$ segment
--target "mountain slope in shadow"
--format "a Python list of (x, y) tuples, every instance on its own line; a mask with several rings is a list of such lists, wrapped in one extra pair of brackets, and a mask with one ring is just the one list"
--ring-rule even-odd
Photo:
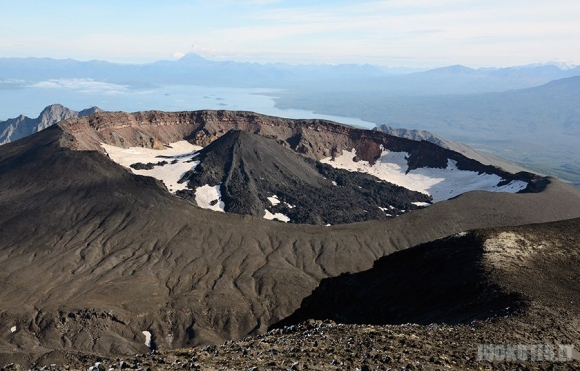
[(273, 327), (278, 327), (298, 323), (307, 319), (332, 319), (341, 323), (364, 324), (397, 324), (414, 323), (426, 325), (433, 323), (457, 324), (518, 314), (523, 316), (529, 307), (557, 308), (566, 312), (573, 318), (579, 314), (576, 304), (580, 298), (580, 290), (577, 286), (577, 278), (580, 273), (580, 218), (547, 224), (529, 225), (509, 228), (480, 230), (463, 233), (417, 246), (379, 259), (370, 270), (352, 274), (346, 273), (334, 278), (325, 279), (310, 296), (304, 299), (300, 308), (290, 316)]

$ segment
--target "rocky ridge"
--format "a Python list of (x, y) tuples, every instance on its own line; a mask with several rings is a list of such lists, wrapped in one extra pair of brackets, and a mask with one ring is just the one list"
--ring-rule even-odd
[(97, 107), (92, 107), (78, 112), (65, 107), (59, 104), (54, 104), (44, 108), (38, 117), (34, 119), (21, 115), (19, 117), (0, 122), (0, 145), (5, 144), (20, 139), (38, 132), (63, 120), (87, 116), (97, 112), (103, 112)]
[(195, 145), (204, 147), (231, 130), (239, 130), (263, 136), (275, 140), (280, 144), (306, 157), (316, 160), (337, 156), (348, 150), (354, 150), (356, 154), (355, 161), (367, 161), (373, 165), (385, 150), (408, 153), (407, 171), (423, 167), (446, 168), (449, 160), (456, 162), (458, 169), (498, 175), (507, 181), (518, 179), (528, 181), (534, 177), (530, 174), (524, 172), (513, 174), (490, 165), (484, 165), (457, 152), (452, 151), (426, 141), (416, 141), (390, 135), (377, 131), (360, 129), (324, 120), (297, 120), (274, 117), (243, 111), (205, 111), (177, 112), (172, 113), (156, 111), (130, 113), (118, 112), (99, 113), (83, 118), (68, 120), (59, 124), (62, 129), (71, 135), (61, 144), (72, 149), (81, 150), (95, 150), (103, 153), (100, 143), (126, 148), (131, 147), (162, 148), (164, 143), (172, 143), (184, 139)]
[(451, 150), (460, 153), (469, 158), (477, 161), (485, 165), (490, 165), (499, 167), (507, 171), (514, 173), (527, 170), (519, 165), (489, 154), (478, 151), (464, 143), (452, 141), (425, 130), (421, 130), (398, 128), (394, 128), (384, 124), (374, 128), (374, 130), (380, 131), (390, 135), (417, 141), (427, 141), (435, 144), (443, 148)]

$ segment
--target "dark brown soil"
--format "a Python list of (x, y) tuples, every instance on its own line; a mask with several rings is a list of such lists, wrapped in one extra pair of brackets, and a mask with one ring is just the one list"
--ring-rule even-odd
[[(215, 345), (113, 358), (62, 353), (52, 357), (62, 362), (56, 367), (86, 369), (98, 361), (105, 367), (123, 365), (129, 368), (160, 370), (190, 369), (211, 370), (503, 370), (577, 370), (580, 366), (580, 310), (577, 306), (580, 294), (577, 284), (580, 264), (580, 219), (554, 223), (478, 231), (439, 240), (393, 254), (379, 260), (371, 270), (353, 275), (326, 279), (297, 313), (321, 313), (317, 305), (324, 307), (322, 316), (336, 317), (339, 312), (347, 321), (362, 323), (346, 325), (330, 320), (300, 320), (295, 314), (286, 320), (287, 326), (280, 325), (264, 334)], [(526, 352), (501, 353), (506, 347), (519, 347)], [(344, 284), (342, 293), (331, 289)], [(47, 364), (49, 358), (39, 361), (38, 366)], [(368, 324), (377, 322), (393, 322), (398, 324)], [(450, 295), (450, 289), (465, 288)], [(325, 291), (326, 296), (320, 297), (319, 291)], [(491, 345), (495, 351), (491, 354), (488, 349)], [(420, 270), (419, 266), (435, 268)], [(361, 293), (353, 289), (357, 284)], [(396, 276), (405, 270), (408, 274)]]

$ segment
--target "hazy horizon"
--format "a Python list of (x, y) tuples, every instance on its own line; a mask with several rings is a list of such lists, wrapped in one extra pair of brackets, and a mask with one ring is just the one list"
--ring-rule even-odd
[(176, 0), (168, 2), (136, 1), (115, 2), (110, 0), (77, 2), (69, 0), (11, 2), (0, 0), (4, 15), (0, 30), (0, 57), (45, 57), (58, 59), (103, 60), (118, 63), (142, 64), (162, 60), (177, 59), (191, 51), (211, 60), (229, 60), (260, 63), (279, 62), (298, 64), (348, 63), (430, 68), (459, 64), (476, 68), (487, 66), (501, 67), (558, 61), (577, 65), (580, 61), (580, 49), (576, 46), (580, 35), (580, 2), (568, 0), (557, 0), (552, 2), (515, 0), (508, 3), (492, 3), (480, 0), (461, 1), (457, 0), (323, 1), (318, 2), (271, 0), (198, 0), (194, 1)]
[(71, 60), (84, 63), (89, 62), (103, 62), (122, 65), (145, 65), (163, 61), (178, 61), (184, 57), (190, 55), (196, 55), (209, 61), (217, 62), (253, 63), (262, 65), (277, 64), (286, 64), (292, 66), (323, 65), (341, 65), (345, 64), (362, 65), (371, 65), (383, 68), (393, 68), (408, 69), (409, 72), (422, 71), (433, 69), (455, 66), (461, 66), (474, 69), (498, 68), (496, 69), (515, 67), (540, 66), (553, 65), (562, 69), (578, 67), (580, 64), (556, 59), (552, 60), (533, 61), (529, 63), (500, 66), (501, 65), (493, 65), (477, 66), (455, 63), (419, 67), (415, 67), (406, 65), (387, 65), (367, 63), (351, 63), (347, 62), (341, 63), (319, 62), (315, 61), (311, 62), (281, 61), (248, 61), (232, 59), (223, 59), (207, 57), (197, 53), (191, 52), (177, 58), (163, 59), (145, 62), (118, 62), (113, 59), (112, 60), (95, 58), (91, 59), (80, 59), (69, 57), (32, 56), (28, 55), (5, 57), (0, 56), (0, 59), (38, 59), (63, 60)]

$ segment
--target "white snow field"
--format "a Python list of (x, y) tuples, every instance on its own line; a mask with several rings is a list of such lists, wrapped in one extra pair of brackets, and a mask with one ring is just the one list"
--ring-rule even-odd
[(17, 327), (16, 326), (12, 326), (10, 330), (13, 334), (15, 332), (17, 331)]
[[(139, 147), (131, 147), (126, 149), (105, 144), (100, 144), (112, 160), (121, 165), (129, 169), (134, 173), (139, 175), (150, 176), (162, 181), (171, 193), (175, 193), (179, 190), (184, 190), (188, 188), (186, 182), (179, 184), (178, 182), (186, 172), (194, 169), (199, 163), (199, 161), (188, 162), (194, 158), (202, 147), (193, 145), (186, 141), (181, 141), (171, 144), (163, 150), (158, 150)], [(224, 204), (221, 200), (220, 185), (214, 186), (205, 185), (195, 190), (195, 194), (196, 202), (199, 207), (224, 212)], [(168, 163), (163, 166), (155, 166), (150, 170), (135, 170), (129, 166), (136, 163), (151, 163), (155, 164), (161, 161), (165, 161)], [(172, 164), (173, 160), (177, 163)]]
[(220, 185), (215, 186), (211, 186), (207, 184), (197, 188), (195, 192), (195, 196), (196, 202), (199, 207), (216, 211), (224, 212), (224, 204), (221, 198)]
[(151, 342), (152, 336), (150, 332), (148, 331), (142, 331), (145, 337), (145, 341), (144, 344), (148, 347), (150, 348), (151, 346)]
[[(179, 190), (183, 190), (187, 188), (186, 182), (179, 184), (178, 182), (185, 172), (193, 169), (197, 166), (198, 162), (187, 162), (197, 155), (197, 152), (203, 148), (193, 145), (186, 141), (180, 141), (171, 144), (163, 150), (159, 150), (139, 147), (122, 148), (101, 143), (101, 146), (113, 161), (129, 169), (134, 173), (139, 175), (150, 176), (160, 180), (164, 183), (171, 193), (175, 193)], [(155, 166), (150, 170), (135, 170), (129, 166), (136, 163), (151, 163), (155, 164), (162, 161), (167, 161), (167, 164), (163, 166)], [(178, 160), (175, 164), (171, 164), (174, 160)]]
[(276, 220), (287, 223), (288, 222), (291, 220), (289, 217), (281, 213), (276, 213), (274, 214), (269, 211), (270, 210), (265, 209), (265, 214), (263, 218), (265, 219), (272, 220)]
[(428, 168), (421, 168), (413, 170), (405, 174), (408, 167), (406, 159), (410, 154), (403, 152), (392, 152), (385, 149), (374, 165), (370, 165), (368, 161), (352, 161), (356, 154), (356, 149), (351, 151), (343, 150), (342, 155), (338, 156), (333, 160), (329, 157), (320, 161), (336, 168), (344, 169), (349, 171), (367, 173), (380, 179), (409, 189), (427, 194), (432, 196), (433, 202), (437, 202), (449, 199), (469, 191), (480, 190), (495, 192), (506, 192), (515, 193), (526, 188), (528, 184), (523, 181), (513, 181), (506, 185), (496, 186), (503, 178), (492, 174), (482, 174), (472, 171), (458, 170), (455, 161), (449, 159), (446, 169)]
[(278, 195), (274, 195), (274, 196), (267, 197), (267, 198), (273, 206), (279, 205), (280, 201), (277, 196)]

